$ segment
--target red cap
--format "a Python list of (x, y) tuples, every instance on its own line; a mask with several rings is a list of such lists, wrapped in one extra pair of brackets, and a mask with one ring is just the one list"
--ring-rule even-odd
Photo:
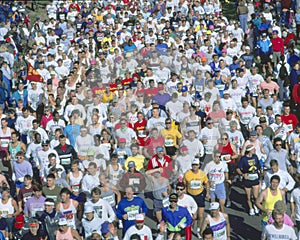
[(185, 146), (184, 146), (180, 149), (183, 151), (188, 151), (188, 148)]
[(120, 138), (119, 141), (119, 143), (126, 143), (126, 138)]
[(24, 227), (24, 215), (20, 214), (16, 216), (14, 225), (16, 229), (20, 229)]

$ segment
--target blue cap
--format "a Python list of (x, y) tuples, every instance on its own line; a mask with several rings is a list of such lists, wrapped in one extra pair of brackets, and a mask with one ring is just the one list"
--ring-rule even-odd
[(256, 136), (257, 134), (257, 133), (254, 129), (252, 132), (251, 130), (250, 136)]
[(110, 232), (109, 227), (109, 222), (105, 221), (107, 222), (104, 222), (101, 226), (101, 233), (104, 234), (109, 233)]
[(273, 30), (272, 33), (274, 34), (278, 34), (279, 33), (278, 30)]
[(187, 86), (183, 86), (182, 91), (183, 92), (187, 92), (188, 91), (188, 87)]
[(220, 71), (220, 68), (215, 68), (215, 72)]
[(164, 152), (164, 151), (163, 147), (160, 147), (160, 146), (156, 148), (156, 152)]

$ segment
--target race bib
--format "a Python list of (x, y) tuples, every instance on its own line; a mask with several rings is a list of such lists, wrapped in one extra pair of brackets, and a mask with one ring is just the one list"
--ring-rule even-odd
[(131, 210), (133, 211), (129, 211), (127, 214), (128, 216), (128, 220), (131, 221), (136, 219), (136, 215), (140, 214), (139, 213), (139, 211), (137, 210)]
[(190, 183), (190, 188), (196, 190), (196, 189), (200, 189), (201, 187), (201, 181), (199, 180), (192, 180)]
[(293, 125), (292, 124), (288, 124), (287, 127), (288, 131), (292, 131), (293, 129)]
[(196, 91), (201, 92), (203, 91), (203, 86), (196, 86)]
[(94, 209), (97, 214), (99, 218), (102, 218), (102, 210), (103, 212), (102, 208), (104, 207), (100, 206), (94, 206)]
[(115, 199), (114, 195), (112, 195), (110, 196), (105, 197), (102, 199), (106, 201), (112, 206), (116, 205), (115, 204)]
[(219, 91), (223, 91), (225, 89), (225, 85), (216, 85), (216, 87)]
[(129, 185), (139, 185), (140, 183), (140, 179), (138, 178), (130, 178), (129, 181)]
[(6, 218), (9, 213), (9, 210), (4, 208), (0, 210), (0, 213), (1, 217)]
[(138, 133), (138, 137), (143, 138), (141, 137), (146, 137), (146, 131), (144, 130), (139, 130)]
[(63, 158), (65, 159), (61, 159), (61, 164), (64, 165), (69, 165), (71, 163), (71, 159), (69, 158)]
[(174, 146), (173, 140), (171, 139), (166, 139), (165, 141), (165, 145), (166, 147), (170, 147)]
[(77, 192), (79, 192), (80, 188), (80, 184), (75, 184), (77, 185), (73, 185), (71, 186), (72, 190), (72, 191)]
[(257, 180), (258, 178), (258, 174), (256, 173), (254, 174), (248, 174), (248, 179), (251, 180)]

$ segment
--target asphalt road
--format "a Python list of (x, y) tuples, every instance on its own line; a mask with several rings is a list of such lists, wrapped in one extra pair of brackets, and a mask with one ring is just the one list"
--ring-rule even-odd
[[(260, 239), (260, 237), (262, 230), (260, 223), (261, 219), (261, 216), (249, 216), (248, 211), (245, 192), (238, 182), (237, 185), (232, 187), (232, 189), (230, 197), (232, 201), (232, 204), (230, 208), (225, 208), (225, 211), (229, 216), (231, 227), (231, 240), (255, 240)], [(153, 210), (152, 201), (146, 198), (145, 200), (148, 206), (149, 210), (148, 216), (145, 221), (145, 224), (151, 228), (153, 232), (153, 236), (156, 236), (156, 229), (157, 225), (154, 219), (153, 213), (152, 208)], [(208, 200), (206, 203), (205, 212), (208, 213), (209, 203)], [(192, 239), (198, 239), (195, 234)], [(119, 229), (119, 237), (121, 237), (121, 232)], [(196, 227), (193, 231), (196, 232)]]

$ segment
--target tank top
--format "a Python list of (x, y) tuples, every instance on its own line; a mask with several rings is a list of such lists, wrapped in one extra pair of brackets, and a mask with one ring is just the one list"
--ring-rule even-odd
[(123, 170), (120, 163), (118, 163), (118, 169), (116, 170), (113, 169), (111, 164), (110, 166), (109, 164), (109, 175), (110, 181), (113, 185), (117, 185), (117, 184), (121, 177), (123, 172)]
[(65, 232), (67, 233), (62, 233), (58, 230), (56, 234), (56, 240), (70, 240), (74, 239), (72, 235), (71, 228), (69, 227), (67, 231)]
[(227, 238), (226, 224), (226, 220), (222, 213), (220, 211), (220, 219), (216, 221), (215, 219), (214, 221), (210, 215), (207, 215), (209, 222), (211, 230), (212, 229), (214, 236), (214, 240), (226, 240)]
[(21, 149), (21, 145), (19, 141), (16, 147), (12, 147), (12, 143), (9, 143), (9, 151), (11, 154), (11, 156), (12, 160), (16, 160), (16, 153), (20, 151)]
[(0, 129), (0, 139), (1, 145), (0, 150), (4, 150), (7, 151), (8, 149), (9, 143), (11, 139), (11, 132), (9, 128), (8, 127), (6, 133), (3, 133), (3, 131), (1, 127)]
[(70, 204), (68, 208), (64, 209), (62, 203), (60, 203), (59, 211), (66, 217), (68, 223), (67, 225), (72, 228), (75, 229), (76, 229), (76, 215), (77, 211), (73, 204), (73, 200), (71, 198), (70, 200)]
[(188, 132), (190, 130), (194, 130), (196, 132), (196, 136), (200, 135), (199, 134), (199, 125), (201, 124), (200, 117), (196, 115), (196, 119), (194, 119), (194, 120), (189, 117), (188, 116), (188, 120), (186, 124), (186, 131)]
[(167, 192), (168, 188), (167, 183), (167, 181), (164, 177), (164, 181), (161, 183), (160, 183), (155, 179), (154, 178), (153, 187), (153, 195), (155, 199), (159, 200), (163, 200), (164, 198), (162, 194), (163, 192)]
[[(267, 188), (267, 192), (268, 194), (266, 199), (263, 203), (262, 206), (263, 204), (264, 209), (268, 209), (273, 211), (275, 203), (279, 200), (283, 200), (282, 197), (279, 187), (277, 190), (277, 194), (275, 196), (271, 194), (270, 188)], [(263, 213), (263, 221), (266, 222), (268, 221), (269, 217), (269, 216), (265, 214), (267, 213)]]
[(107, 201), (111, 206), (112, 207), (114, 207), (116, 205), (115, 198), (115, 194), (112, 189), (112, 186), (110, 186), (108, 190), (109, 191), (104, 191), (101, 187), (101, 195), (102, 199)]
[(14, 208), (12, 204), (12, 200), (13, 199), (9, 198), (7, 203), (5, 204), (4, 205), (1, 199), (0, 204), (0, 211), (1, 217), (6, 218), (8, 214), (14, 214)]
[(80, 187), (80, 184), (83, 177), (83, 173), (80, 171), (79, 170), (79, 175), (78, 177), (74, 177), (72, 172), (70, 172), (70, 185), (73, 191), (79, 191)]
[[(221, 153), (221, 155), (229, 155), (229, 153), (232, 157), (233, 153), (233, 152), (230, 142), (227, 142), (229, 143), (225, 146), (224, 146), (220, 144), (218, 144), (218, 149)], [(235, 162), (231, 159), (229, 163), (228, 161), (228, 164), (232, 164)]]
[(89, 127), (89, 131), (90, 135), (95, 136), (93, 135), (100, 134), (101, 134), (102, 128), (101, 123), (97, 128), (93, 127), (95, 126), (91, 124)]

